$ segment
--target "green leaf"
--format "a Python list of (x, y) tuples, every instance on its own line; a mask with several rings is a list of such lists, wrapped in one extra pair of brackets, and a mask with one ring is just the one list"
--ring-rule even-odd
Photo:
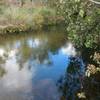
[(80, 0), (75, 0), (75, 2), (80, 2)]
[(84, 15), (84, 11), (81, 9), (79, 13), (79, 14), (82, 18)]

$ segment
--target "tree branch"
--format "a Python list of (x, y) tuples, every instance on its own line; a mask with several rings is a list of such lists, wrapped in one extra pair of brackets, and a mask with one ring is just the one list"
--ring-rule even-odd
[(88, 0), (92, 2), (92, 3), (99, 4), (100, 6), (100, 2), (98, 1), (92, 0)]

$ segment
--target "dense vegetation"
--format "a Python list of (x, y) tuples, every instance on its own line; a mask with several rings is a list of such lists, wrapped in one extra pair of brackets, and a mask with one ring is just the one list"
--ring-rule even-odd
[(70, 39), (74, 41), (76, 43), (77, 41), (77, 46), (83, 46), (83, 45), (87, 47), (97, 46), (93, 44), (98, 44), (100, 42), (99, 38), (100, 34), (99, 26), (100, 28), (100, 10), (99, 5), (97, 5), (88, 0), (61, 0), (59, 1), (55, 1), (55, 3), (53, 4), (55, 4), (57, 9), (57, 13), (62, 16), (63, 16), (66, 26), (66, 29)]
[(46, 2), (40, 1), (42, 0), (34, 1), (35, 2), (28, 0), (13, 0), (10, 2), (8, 2), (4, 0), (2, 0), (2, 2), (0, 4), (0, 33), (4, 34), (5, 33), (16, 33), (24, 31), (41, 29), (42, 27), (47, 26), (55, 25), (60, 22), (56, 20), (58, 20), (59, 19), (56, 14), (55, 10), (52, 8), (47, 6)]

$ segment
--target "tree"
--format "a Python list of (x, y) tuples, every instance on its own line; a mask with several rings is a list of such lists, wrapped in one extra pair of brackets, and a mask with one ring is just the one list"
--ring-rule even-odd
[(99, 21), (100, 23), (100, 10), (98, 6), (94, 4), (98, 2), (94, 2), (93, 4), (93, 0), (58, 0), (60, 1), (56, 1), (56, 9), (58, 14), (64, 17), (65, 22), (66, 26), (66, 29), (70, 40), (72, 40), (78, 47), (82, 47), (82, 46), (91, 48), (95, 46), (100, 42), (100, 31), (99, 29), (100, 25)]

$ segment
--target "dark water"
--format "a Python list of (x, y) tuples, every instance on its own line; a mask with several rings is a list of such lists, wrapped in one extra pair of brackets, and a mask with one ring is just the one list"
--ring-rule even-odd
[(77, 100), (79, 99), (75, 99), (75, 93), (81, 89), (82, 89), (82, 78), (84, 74), (84, 64), (81, 59), (77, 57), (73, 57), (76, 53), (75, 49), (71, 43), (68, 43), (66, 36), (67, 35), (62, 32), (58, 31), (52, 31), (46, 32), (43, 31), (32, 34), (31, 33), (13, 36), (6, 36), (0, 37), (0, 100), (67, 100)]

